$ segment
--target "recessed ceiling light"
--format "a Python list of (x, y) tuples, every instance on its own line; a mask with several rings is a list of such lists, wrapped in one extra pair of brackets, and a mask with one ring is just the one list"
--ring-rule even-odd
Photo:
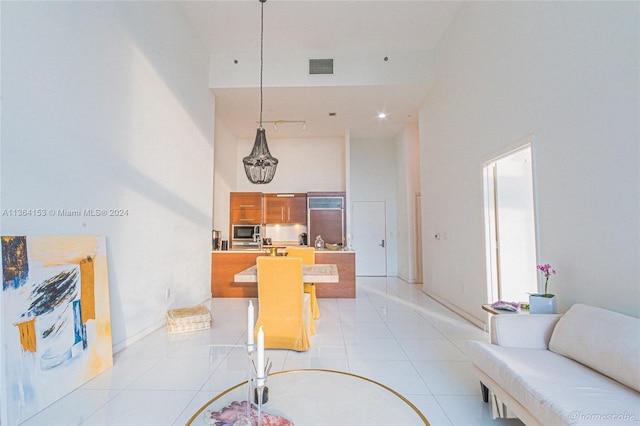
[(387, 115), (383, 112), (382, 112), (378, 114), (378, 118), (382, 119), (387, 117)]
[(329, 115), (331, 117), (333, 117), (337, 115), (337, 113), (333, 112), (329, 112), (328, 116)]

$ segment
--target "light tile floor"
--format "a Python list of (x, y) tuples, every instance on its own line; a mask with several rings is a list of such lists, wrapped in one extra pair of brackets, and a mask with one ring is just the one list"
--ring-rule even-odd
[[(432, 425), (523, 425), (518, 419), (492, 420), (489, 405), (482, 402), (479, 385), (464, 352), (465, 342), (469, 339), (488, 341), (487, 334), (422, 293), (419, 285), (412, 285), (392, 277), (384, 278), (358, 277), (356, 299), (319, 299), (321, 318), (316, 321), (317, 334), (311, 336), (311, 348), (306, 352), (268, 350), (266, 355), (273, 361), (273, 371), (308, 368), (340, 370), (371, 378), (401, 393), (422, 411)], [(246, 310), (249, 299), (218, 299), (207, 301), (214, 320), (211, 330), (172, 335), (168, 335), (163, 327), (114, 356), (114, 366), (27, 421), (22, 425), (184, 425), (201, 406), (218, 393), (247, 379), (247, 356), (243, 344), (246, 339)]]

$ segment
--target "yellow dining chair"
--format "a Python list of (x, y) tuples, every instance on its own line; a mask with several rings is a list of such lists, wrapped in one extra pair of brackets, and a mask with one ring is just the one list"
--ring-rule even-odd
[(290, 349), (298, 351), (305, 351), (310, 347), (309, 336), (309, 330), (311, 313), (309, 305), (310, 297), (303, 292), (302, 271), (302, 261), (298, 258), (259, 256), (256, 260), (257, 265), (259, 313), (255, 328), (255, 334), (262, 325), (264, 336), (265, 348), (278, 349)]
[[(286, 247), (285, 251), (289, 257), (297, 257), (302, 259), (303, 264), (315, 264), (315, 247)], [(304, 292), (310, 294), (311, 298), (311, 310), (313, 319), (318, 319), (320, 316), (319, 306), (317, 301), (315, 283), (304, 283)]]

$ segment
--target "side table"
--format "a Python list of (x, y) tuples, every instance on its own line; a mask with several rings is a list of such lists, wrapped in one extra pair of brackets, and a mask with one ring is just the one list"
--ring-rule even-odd
[(506, 314), (512, 315), (516, 314), (529, 314), (529, 310), (521, 308), (517, 311), (512, 311), (500, 309), (493, 308), (490, 304), (482, 304), (482, 309), (487, 312), (493, 315)]

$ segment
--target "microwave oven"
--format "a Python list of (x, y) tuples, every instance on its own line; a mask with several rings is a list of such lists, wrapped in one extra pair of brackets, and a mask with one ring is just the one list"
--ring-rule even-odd
[(234, 246), (250, 246), (254, 245), (258, 246), (261, 238), (261, 225), (232, 224), (232, 241)]

